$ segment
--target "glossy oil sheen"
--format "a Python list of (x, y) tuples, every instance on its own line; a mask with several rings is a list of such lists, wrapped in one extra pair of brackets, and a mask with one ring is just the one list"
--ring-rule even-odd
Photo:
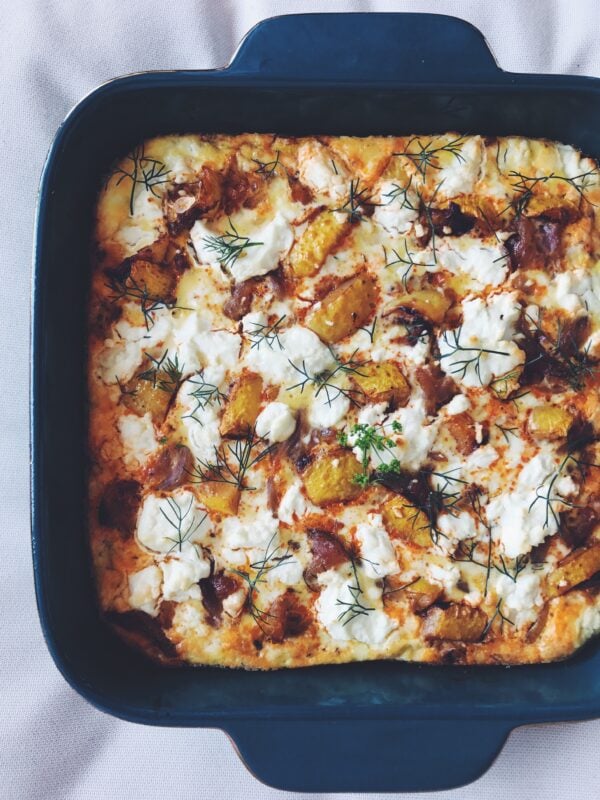
[(98, 189), (110, 163), (136, 143), (157, 134), (186, 132), (380, 135), (457, 131), (467, 133), (545, 137), (570, 143), (597, 159), (600, 155), (600, 81), (588, 78), (518, 75), (500, 71), (479, 31), (452, 17), (414, 14), (328, 14), (279, 17), (260, 24), (248, 34), (231, 65), (225, 70), (139, 74), (108, 83), (83, 100), (60, 126), (42, 177), (35, 245), (31, 416), (33, 501), (33, 555), (39, 612), (49, 649), (66, 679), (95, 706), (124, 719), (158, 725), (220, 727), (229, 733), (249, 768), (263, 781), (280, 788), (307, 791), (390, 791), (449, 788), (475, 779), (489, 766), (513, 726), (530, 722), (589, 718), (600, 715), (600, 647), (592, 642), (566, 663), (517, 667), (437, 667), (396, 663), (368, 663), (261, 673), (202, 668), (165, 669), (154, 666), (113, 637), (99, 621), (90, 571), (85, 520), (86, 452), (85, 326), (92, 211)]

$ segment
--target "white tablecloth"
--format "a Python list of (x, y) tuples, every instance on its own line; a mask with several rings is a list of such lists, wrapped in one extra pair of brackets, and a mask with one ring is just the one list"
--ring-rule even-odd
[[(35, 609), (29, 541), (28, 410), (28, 317), (32, 228), (37, 186), (42, 163), (54, 132), (70, 107), (98, 84), (117, 75), (148, 69), (203, 68), (225, 65), (244, 32), (262, 18), (295, 11), (434, 11), (460, 16), (476, 24), (487, 37), (501, 66), (516, 71), (579, 73), (600, 76), (600, 5), (593, 0), (495, 0), (367, 1), (219, 0), (61, 0), (0, 1), (0, 186), (0, 311), (2, 435), (0, 439), (0, 579), (0, 797), (9, 799), (38, 798), (45, 800), (196, 798), (203, 800), (275, 800), (294, 795), (265, 788), (247, 773), (222, 732), (149, 728), (121, 722), (94, 710), (64, 683), (45, 649)], [(600, 721), (577, 724), (532, 727), (514, 732), (490, 772), (468, 788), (436, 795), (451, 800), (474, 798), (536, 800), (547, 797), (575, 800), (598, 796)]]

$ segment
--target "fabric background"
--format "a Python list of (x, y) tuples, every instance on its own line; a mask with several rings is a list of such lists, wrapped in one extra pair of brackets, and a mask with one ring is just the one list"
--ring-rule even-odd
[[(33, 218), (39, 174), (54, 132), (70, 107), (101, 82), (121, 74), (149, 69), (204, 68), (225, 65), (243, 34), (261, 18), (296, 11), (427, 11), (453, 14), (471, 21), (484, 32), (501, 66), (514, 71), (579, 73), (600, 76), (600, 6), (593, 0), (469, 0), (394, 1), (250, 0), (102, 0), (88, 1), (0, 0), (0, 177), (0, 278), (0, 395), (2, 430), (0, 441), (0, 714), (0, 797), (9, 799), (80, 800), (91, 798), (150, 800), (154, 798), (218, 800), (281, 800), (294, 795), (265, 788), (247, 773), (224, 734), (214, 731), (146, 728), (115, 720), (93, 709), (68, 687), (55, 668), (43, 642), (34, 601), (29, 538), (28, 413), (28, 319)], [(598, 796), (600, 721), (588, 723), (531, 727), (515, 731), (489, 773), (468, 788), (435, 795), (446, 800), (518, 797), (522, 800), (576, 800)]]

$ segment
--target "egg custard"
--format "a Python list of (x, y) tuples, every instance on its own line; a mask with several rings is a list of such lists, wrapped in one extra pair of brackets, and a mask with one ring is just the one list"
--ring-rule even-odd
[(433, 136), (284, 138), (270, 135), (168, 136), (147, 141), (114, 165), (98, 198), (89, 322), (90, 537), (101, 611), (118, 634), (164, 664), (188, 663), (264, 669), (377, 659), (461, 664), (542, 662), (567, 657), (600, 629), (600, 418), (597, 363), (600, 356), (600, 176), (597, 163), (568, 145), (522, 138), (485, 138), (451, 133)]

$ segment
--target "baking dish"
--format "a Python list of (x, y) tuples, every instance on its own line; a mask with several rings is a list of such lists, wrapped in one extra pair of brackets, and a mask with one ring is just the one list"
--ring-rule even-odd
[(110, 162), (137, 142), (160, 133), (270, 131), (285, 134), (394, 134), (443, 131), (556, 138), (600, 158), (600, 81), (591, 78), (517, 75), (500, 71), (479, 31), (457, 18), (417, 14), (323, 14), (280, 17), (264, 21), (247, 35), (230, 66), (223, 70), (146, 73), (114, 80), (92, 93), (73, 110), (59, 130), (44, 169), (39, 200), (34, 263), (31, 402), (33, 559), (39, 612), (48, 646), (60, 670), (73, 687), (97, 707), (126, 720), (157, 725), (217, 727), (229, 733), (247, 766), (262, 780), (278, 788), (305, 791), (389, 791), (449, 788), (475, 779), (489, 766), (511, 729), (524, 723), (597, 717), (600, 711), (600, 646), (593, 642), (566, 663), (517, 667), (437, 667), (398, 663), (367, 663), (255, 674), (207, 668), (164, 669), (151, 664), (119, 642), (102, 626), (96, 609), (85, 535), (85, 318), (92, 208), (100, 181)]

